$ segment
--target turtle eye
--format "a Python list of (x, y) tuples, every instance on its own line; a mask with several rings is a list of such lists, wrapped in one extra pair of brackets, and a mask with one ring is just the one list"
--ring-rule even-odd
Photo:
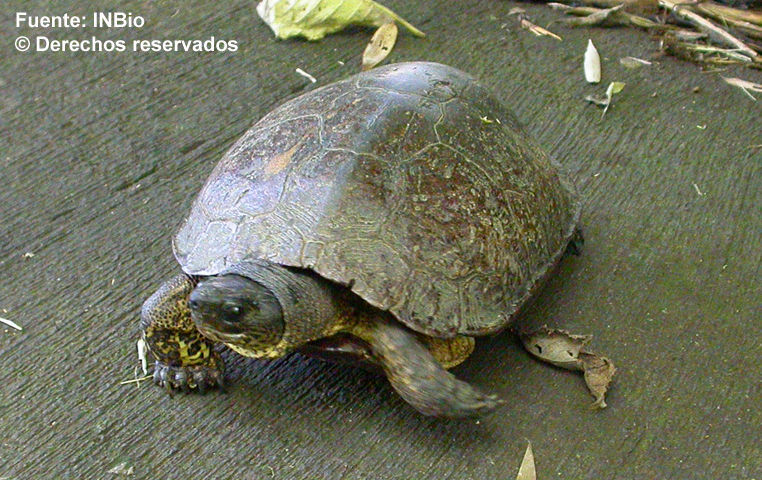
[(198, 301), (194, 300), (191, 300), (190, 299), (189, 304), (190, 309), (194, 310), (198, 310), (199, 306), (200, 306)]
[(239, 304), (235, 303), (228, 303), (223, 306), (226, 321), (237, 321), (240, 316), (242, 312), (242, 308)]

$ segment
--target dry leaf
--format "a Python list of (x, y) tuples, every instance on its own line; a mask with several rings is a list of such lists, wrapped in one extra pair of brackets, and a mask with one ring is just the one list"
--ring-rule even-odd
[(593, 337), (589, 335), (575, 335), (563, 330), (551, 329), (544, 326), (533, 332), (519, 334), (526, 350), (536, 357), (544, 361), (566, 369), (583, 371), (586, 384), (591, 393), (595, 398), (595, 402), (591, 405), (596, 408), (606, 408), (605, 393), (616, 371), (615, 367), (609, 359), (585, 350), (585, 346)]
[(760, 84), (733, 77), (722, 77), (725, 82), (733, 86), (740, 88), (750, 97), (756, 102), (756, 98), (748, 91), (762, 92), (762, 84)]
[(625, 83), (621, 82), (611, 82), (607, 88), (606, 93), (607, 102), (602, 113), (601, 118), (605, 115), (612, 101), (613, 95), (621, 92), (625, 86)]
[(396, 41), (398, 30), (396, 24), (391, 22), (383, 25), (376, 31), (364, 51), (362, 61), (362, 70), (365, 71), (373, 68), (385, 59), (391, 51)]
[(319, 40), (328, 34), (336, 32), (350, 25), (370, 26), (377, 27), (393, 21), (398, 22), (415, 35), (421, 37), (425, 34), (386, 7), (371, 0), (262, 0), (257, 7), (257, 13), (273, 31), (277, 37), (283, 39), (301, 35), (309, 40)]
[(605, 394), (612, 379), (616, 371), (616, 369), (613, 364), (608, 358), (588, 352), (582, 351), (578, 357), (581, 362), (584, 370), (584, 379), (588, 388), (596, 400), (591, 407), (598, 408), (604, 408), (607, 406), (605, 402)]
[(520, 467), (517, 475), (515, 480), (536, 480), (536, 473), (534, 457), (531, 442), (528, 441), (527, 449), (526, 450)]
[(584, 72), (586, 81), (590, 83), (599, 83), (601, 79), (601, 72), (600, 57), (594, 45), (590, 39), (589, 41), (584, 56)]
[(600, 118), (604, 117), (612, 101), (613, 95), (621, 92), (626, 84), (622, 82), (610, 82), (604, 95), (588, 95), (584, 99), (599, 106), (605, 107)]

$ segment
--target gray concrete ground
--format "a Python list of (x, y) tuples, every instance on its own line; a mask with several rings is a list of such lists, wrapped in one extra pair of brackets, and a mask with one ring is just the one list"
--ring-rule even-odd
[[(287, 99), (355, 72), (370, 32), (358, 29), (314, 43), (276, 40), (255, 15), (255, 2), (123, 2), (118, 8), (146, 17), (141, 29), (16, 30), (13, 12), (87, 15), (110, 2), (13, 2), (0, 7), (0, 264), (5, 274), (0, 286), (0, 315), (22, 325), (24, 330), (0, 329), (0, 479), (117, 478), (107, 471), (124, 462), (135, 478), (513, 479), (528, 439), (533, 442), (540, 479), (762, 478), (761, 354), (762, 105), (721, 81), (721, 74), (762, 82), (762, 72), (732, 69), (704, 73), (695, 65), (659, 56), (657, 42), (642, 32), (618, 29), (570, 29), (553, 24), (563, 43), (521, 31), (507, 12), (518, 4), (501, 0), (386, 2), (429, 34), (423, 41), (402, 33), (390, 61), (427, 60), (448, 63), (480, 77), (509, 105), (541, 144), (568, 168), (584, 194), (585, 254), (568, 260), (521, 321), (595, 333), (594, 348), (609, 355), (621, 367), (605, 411), (594, 412), (580, 376), (531, 361), (509, 332), (480, 341), (474, 356), (455, 373), (508, 400), (505, 408), (479, 420), (443, 421), (420, 416), (397, 397), (381, 376), (297, 356), (267, 363), (227, 354), (229, 392), (170, 397), (150, 384), (118, 385), (135, 375), (138, 314), (143, 299), (176, 270), (169, 241), (202, 183), (224, 151), (258, 118)], [(164, 53), (18, 53), (11, 44), (19, 34), (48, 34), (51, 38), (154, 39), (235, 39), (241, 48), (234, 54)], [(603, 86), (586, 85), (580, 71), (586, 39), (593, 38), (603, 57)], [(610, 80), (628, 83), (605, 118), (582, 97), (603, 90)], [(541, 6), (523, 5), (537, 24), (545, 25), (560, 15)], [(623, 55), (652, 59), (651, 67), (628, 71), (617, 62)], [(319, 79), (315, 85), (293, 71), (299, 66)]]

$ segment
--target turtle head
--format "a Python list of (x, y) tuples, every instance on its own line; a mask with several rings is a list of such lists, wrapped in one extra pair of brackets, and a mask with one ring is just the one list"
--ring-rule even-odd
[(226, 274), (204, 279), (198, 284), (189, 297), (191, 316), (196, 327), (203, 335), (215, 341), (223, 342), (234, 350), (244, 355), (254, 357), (271, 356), (269, 352), (273, 351), (283, 337), (284, 323), (282, 308), (274, 293), (265, 286), (245, 277), (233, 274)]

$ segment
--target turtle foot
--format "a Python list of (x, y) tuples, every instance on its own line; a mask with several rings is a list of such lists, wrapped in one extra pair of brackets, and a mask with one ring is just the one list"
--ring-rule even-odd
[(167, 390), (170, 395), (176, 390), (180, 390), (187, 393), (195, 391), (203, 393), (208, 390), (216, 388), (224, 389), (224, 370), (223, 363), (218, 354), (209, 359), (211, 363), (205, 364), (178, 366), (166, 365), (158, 360), (155, 365), (153, 377), (154, 383)]

